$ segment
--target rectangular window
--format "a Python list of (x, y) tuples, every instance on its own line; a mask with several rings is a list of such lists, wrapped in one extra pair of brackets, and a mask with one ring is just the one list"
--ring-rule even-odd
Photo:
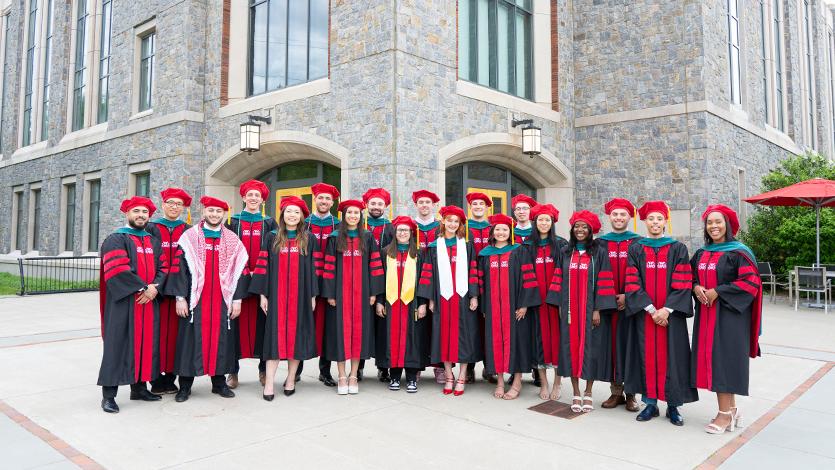
[(16, 211), (16, 219), (15, 242), (14, 247), (16, 251), (24, 252), (25, 250), (24, 242), (25, 238), (25, 226), (23, 223), (25, 211), (23, 200), (23, 190), (14, 193), (14, 204)]
[(99, 245), (100, 207), (100, 200), (101, 180), (90, 180), (88, 183), (89, 198), (88, 215), (88, 241), (87, 252), (98, 252)]
[(728, 12), (728, 41), (729, 63), (730, 89), (730, 99), (732, 104), (741, 104), (741, 97), (740, 92), (741, 88), (740, 67), (739, 19), (737, 0), (728, 0), (727, 4)]
[(38, 0), (30, 0), (27, 21), (27, 32), (25, 74), (23, 105), (22, 144), (23, 147), (27, 146), (34, 142), (34, 134), (33, 98), (35, 75), (35, 63), (36, 29), (38, 13)]
[(329, 0), (250, 0), (249, 23), (249, 76), (248, 91), (249, 95), (255, 95), (325, 77), (328, 73), (329, 39)]
[(40, 230), (41, 226), (40, 222), (41, 214), (41, 189), (32, 189), (30, 192), (30, 197), (31, 211), (29, 224), (31, 224), (31, 250), (35, 251), (39, 251), (40, 247)]
[(76, 198), (76, 183), (64, 184), (64, 215), (65, 219), (64, 224), (64, 243), (63, 250), (71, 252), (74, 251), (75, 218)]
[(774, 74), (775, 102), (775, 115), (776, 125), (775, 127), (781, 131), (785, 131), (784, 120), (784, 91), (783, 68), (783, 29), (781, 0), (772, 0), (773, 32), (773, 52), (775, 73)]
[(814, 149), (816, 148), (815, 108), (814, 91), (814, 84), (812, 48), (813, 43), (811, 26), (812, 16), (811, 3), (807, 0), (803, 0), (803, 36), (802, 40), (805, 48), (804, 53), (806, 80), (807, 129), (807, 145)]
[(459, 78), (527, 99), (532, 99), (533, 89), (532, 28), (532, 6), (530, 0), (460, 0), (458, 6)]
[(88, 0), (77, 0), (77, 9), (75, 45), (75, 60), (73, 84), (73, 99), (72, 130), (75, 131), (81, 129), (85, 126), (85, 102), (87, 86), (87, 63), (88, 53), (86, 29), (89, 14), (88, 5)]
[(154, 74), (155, 40), (155, 32), (153, 31), (141, 38), (140, 55), (140, 63), (139, 106), (138, 111), (140, 112), (152, 109), (153, 105), (152, 97)]
[(135, 195), (137, 196), (150, 197), (150, 172), (142, 172), (134, 174), (135, 182)]
[(100, 32), (100, 55), (99, 60), (97, 114), (97, 123), (102, 123), (108, 120), (109, 89), (111, 46), (111, 36), (112, 0), (102, 0), (102, 4)]
[(45, 0), (45, 7), (46, 21), (45, 25), (46, 31), (44, 46), (43, 73), (43, 87), (42, 100), (41, 123), (41, 140), (46, 140), (48, 137), (48, 129), (49, 109), (50, 93), (51, 51), (53, 39), (53, 9), (53, 0)]

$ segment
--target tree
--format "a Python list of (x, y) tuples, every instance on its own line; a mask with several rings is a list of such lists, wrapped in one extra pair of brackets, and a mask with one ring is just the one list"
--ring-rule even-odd
[[(794, 266), (799, 265), (811, 266), (815, 261), (815, 210), (808, 207), (785, 207), (755, 206), (759, 209), (748, 220), (748, 230), (740, 232), (739, 238), (753, 250), (759, 260), (770, 262), (775, 273), (785, 273)], [(762, 177), (762, 192), (779, 189), (803, 181), (817, 177), (835, 180), (835, 164), (819, 154), (810, 152), (783, 160), (778, 167)], [(828, 208), (822, 208), (820, 215), (821, 262), (827, 264), (835, 263), (835, 210)]]

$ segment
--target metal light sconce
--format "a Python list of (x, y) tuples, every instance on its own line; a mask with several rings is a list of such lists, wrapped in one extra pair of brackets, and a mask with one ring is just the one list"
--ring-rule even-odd
[(541, 128), (534, 126), (532, 119), (527, 119), (521, 120), (513, 119), (511, 124), (514, 128), (520, 125), (525, 125), (522, 129), (522, 152), (532, 158), (536, 155), (541, 155)]
[(273, 119), (269, 116), (265, 117), (253, 115), (248, 115), (248, 121), (240, 125), (240, 150), (249, 154), (260, 151), (260, 122), (267, 124), (271, 124)]

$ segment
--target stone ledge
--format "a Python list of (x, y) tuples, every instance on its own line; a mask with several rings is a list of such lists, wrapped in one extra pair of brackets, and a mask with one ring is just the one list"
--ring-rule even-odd
[(456, 80), (456, 92), (458, 95), (474, 99), (492, 104), (518, 112), (534, 116), (558, 123), (561, 119), (561, 114), (551, 109), (550, 99), (548, 103), (535, 102), (514, 96), (463, 80)]
[(274, 107), (279, 104), (285, 103), (328, 93), (330, 92), (330, 78), (319, 79), (266, 93), (234, 101), (229, 97), (230, 104), (220, 108), (218, 112), (218, 117), (223, 118)]

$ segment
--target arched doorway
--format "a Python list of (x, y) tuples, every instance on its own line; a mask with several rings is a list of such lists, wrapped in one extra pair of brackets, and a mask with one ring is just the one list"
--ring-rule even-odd
[[(267, 209), (268, 216), (275, 217), (279, 213), (278, 206), (283, 197), (292, 195), (304, 199), (311, 211), (314, 210), (313, 205), (311, 186), (317, 183), (322, 182), (332, 185), (340, 189), (341, 183), (341, 171), (337, 167), (323, 162), (311, 160), (303, 160), (277, 166), (255, 178), (264, 182), (272, 191), (272, 202)], [(332, 209), (332, 213), (336, 215), (336, 204)]]
[(472, 192), (481, 192), (487, 194), (493, 201), (492, 213), (511, 213), (509, 205), (512, 198), (519, 194), (525, 194), (532, 197), (536, 197), (536, 189), (522, 178), (513, 172), (495, 165), (473, 162), (451, 166), (446, 172), (446, 204), (466, 207), (465, 195)]

